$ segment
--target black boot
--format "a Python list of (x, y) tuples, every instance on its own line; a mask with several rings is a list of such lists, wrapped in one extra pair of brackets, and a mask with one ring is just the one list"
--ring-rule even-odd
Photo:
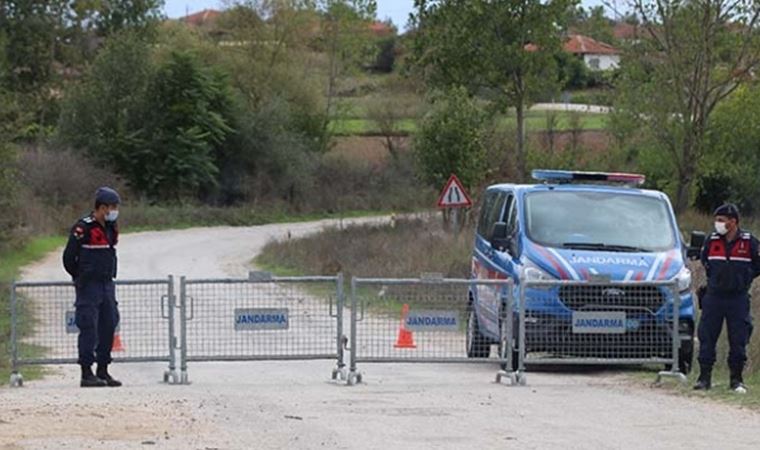
[(110, 376), (107, 369), (109, 365), (105, 364), (103, 365), (99, 364), (97, 370), (97, 377), (105, 381), (108, 387), (118, 387), (122, 386), (122, 383)]
[(700, 375), (697, 382), (693, 388), (695, 390), (710, 390), (712, 386), (711, 385), (711, 377), (712, 367), (705, 366), (701, 366)]
[(81, 376), (80, 387), (104, 387), (107, 385), (106, 381), (100, 378), (95, 376), (92, 372), (90, 365), (81, 365)]
[(742, 373), (744, 368), (735, 368), (730, 369), (730, 389), (736, 393), (745, 394), (747, 393), (747, 389), (743, 382), (743, 377)]

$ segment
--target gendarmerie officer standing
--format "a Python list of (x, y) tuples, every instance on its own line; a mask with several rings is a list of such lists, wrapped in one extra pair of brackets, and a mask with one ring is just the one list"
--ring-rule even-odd
[(724, 320), (727, 326), (730, 348), (728, 363), (730, 371), (730, 389), (738, 393), (746, 393), (746, 387), (743, 383), (742, 374), (746, 360), (746, 349), (751, 332), (749, 291), (753, 281), (760, 273), (760, 246), (757, 239), (749, 233), (739, 228), (739, 211), (735, 205), (727, 204), (718, 208), (715, 212), (715, 230), (707, 240), (701, 254), (701, 260), (706, 270), (708, 282), (706, 292), (702, 301), (702, 311), (698, 331), (700, 345), (699, 360), (701, 371), (698, 381), (694, 388), (698, 390), (707, 390), (711, 388), (711, 374), (716, 358), (716, 344), (721, 332)]
[[(97, 189), (94, 209), (89, 215), (82, 218), (72, 227), (70, 236), (63, 255), (63, 262), (65, 269), (71, 276), (76, 285), (75, 322), (80, 331), (78, 341), (78, 362), (81, 367), (81, 387), (121, 386), (121, 382), (111, 377), (108, 372), (115, 329), (120, 319), (115, 296), (115, 286), (113, 281), (117, 272), (116, 246), (118, 242), (118, 228), (116, 223), (120, 198), (116, 191), (107, 187)], [(91, 368), (94, 361), (98, 363), (96, 375)]]

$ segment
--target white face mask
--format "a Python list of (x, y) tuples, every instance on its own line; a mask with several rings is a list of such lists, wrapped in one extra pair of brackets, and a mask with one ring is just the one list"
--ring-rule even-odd
[(728, 230), (726, 224), (723, 222), (715, 222), (714, 225), (715, 229), (718, 234), (723, 235), (727, 234)]
[(117, 210), (112, 210), (107, 213), (105, 220), (109, 222), (114, 222), (117, 220), (119, 213), (119, 211)]

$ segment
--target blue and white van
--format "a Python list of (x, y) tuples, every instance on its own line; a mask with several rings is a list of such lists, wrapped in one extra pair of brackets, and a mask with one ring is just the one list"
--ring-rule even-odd
[[(586, 281), (653, 281), (676, 280), (680, 294), (679, 331), (681, 335), (680, 370), (687, 374), (693, 361), (694, 307), (691, 291), (691, 274), (686, 265), (687, 249), (682, 240), (669, 199), (664, 193), (638, 188), (645, 181), (642, 175), (538, 170), (532, 176), (542, 183), (529, 185), (501, 184), (489, 186), (483, 194), (472, 259), (472, 279), (513, 279), (516, 297), (525, 281), (563, 280)], [(525, 316), (531, 318), (533, 310), (542, 312), (526, 322), (526, 336), (535, 336), (545, 333), (566, 333), (568, 341), (573, 339), (571, 312), (584, 309), (584, 296), (570, 296), (557, 287), (547, 299), (546, 290), (540, 295), (526, 288)], [(487, 357), (491, 344), (498, 343), (500, 334), (499, 305), (494, 305), (494, 296), (478, 295), (478, 289), (472, 288), (469, 295), (470, 305), (467, 332), (467, 354), (474, 358)], [(673, 298), (664, 288), (661, 296), (655, 298), (652, 310), (662, 312)], [(628, 320), (626, 333), (635, 340), (637, 322)], [(541, 352), (560, 352), (564, 349), (541, 348)], [(664, 350), (652, 348), (653, 353)]]

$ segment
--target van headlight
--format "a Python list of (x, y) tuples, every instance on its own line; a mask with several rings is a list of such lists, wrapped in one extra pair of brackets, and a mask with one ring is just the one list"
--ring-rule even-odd
[(526, 281), (552, 281), (557, 279), (545, 271), (528, 259), (524, 260), (524, 265), (521, 278)]
[(683, 267), (680, 272), (676, 275), (675, 279), (677, 282), (679, 292), (683, 293), (691, 288), (692, 276), (691, 271), (687, 267)]

